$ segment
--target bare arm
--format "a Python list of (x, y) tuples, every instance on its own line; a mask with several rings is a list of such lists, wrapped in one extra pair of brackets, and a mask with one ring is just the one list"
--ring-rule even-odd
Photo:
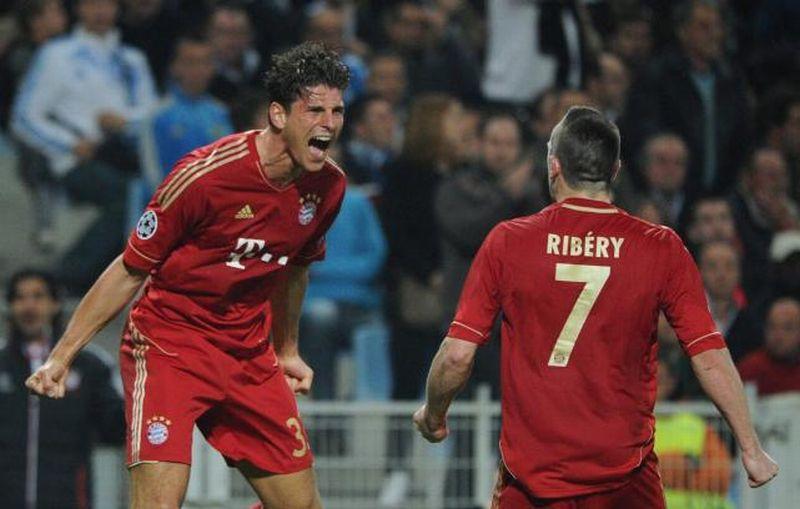
[(82, 348), (130, 302), (146, 278), (147, 274), (127, 268), (120, 255), (108, 266), (81, 301), (69, 322), (64, 333), (50, 354), (46, 363), (28, 378), (25, 385), (36, 394), (57, 398), (63, 397), (64, 393), (66, 376), (70, 365)]
[(290, 265), (287, 269), (287, 273), (281, 287), (277, 289), (271, 300), (273, 314), (272, 335), (275, 350), (289, 385), (296, 393), (309, 393), (313, 379), (313, 370), (300, 358), (298, 345), (299, 331), (299, 323), (303, 301), (309, 278), (309, 269), (305, 266), (296, 266)]
[(778, 467), (763, 450), (753, 426), (741, 380), (734, 366), (727, 349), (713, 349), (696, 355), (691, 358), (692, 367), (703, 389), (717, 407), (731, 428), (742, 451), (744, 464), (749, 476), (750, 487), (763, 485), (777, 475)]
[(426, 404), (417, 411), (414, 416), (414, 421), (418, 429), (426, 439), (432, 442), (438, 442), (444, 440), (448, 433), (446, 422), (447, 411), (454, 398), (464, 386), (469, 378), (472, 369), (478, 344), (454, 338), (446, 337), (442, 343), (434, 359), (427, 379), (426, 398)]

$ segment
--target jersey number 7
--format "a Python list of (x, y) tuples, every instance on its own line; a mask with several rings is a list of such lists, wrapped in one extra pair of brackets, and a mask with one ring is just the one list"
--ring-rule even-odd
[(560, 367), (566, 367), (579, 335), (591, 310), (610, 275), (611, 270), (610, 266), (578, 265), (574, 264), (556, 263), (555, 281), (574, 282), (580, 282), (585, 284), (574, 305), (557, 339), (547, 366)]

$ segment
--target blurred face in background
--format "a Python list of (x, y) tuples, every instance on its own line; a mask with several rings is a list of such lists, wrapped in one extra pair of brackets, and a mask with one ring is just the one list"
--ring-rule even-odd
[(54, 319), (60, 309), (60, 305), (50, 294), (46, 282), (36, 276), (20, 280), (16, 287), (12, 299), (9, 304), (10, 312), (10, 319), (14, 327), (28, 340), (46, 339), (49, 334)]
[(769, 311), (765, 331), (765, 348), (772, 357), (777, 360), (796, 360), (800, 354), (800, 303), (792, 299), (781, 299), (773, 304)]
[(630, 83), (627, 67), (619, 57), (609, 53), (604, 53), (599, 60), (601, 74), (596, 80), (591, 94), (594, 100), (601, 109), (610, 109), (618, 113), (623, 111)]
[(407, 86), (407, 78), (405, 65), (401, 57), (397, 56), (386, 56), (375, 57), (371, 63), (367, 80), (367, 88), (368, 92), (379, 96), (387, 100), (392, 104), (396, 106), (400, 105), (405, 98)]
[(483, 129), (481, 146), (483, 165), (494, 174), (502, 175), (513, 169), (515, 164), (519, 161), (521, 153), (521, 134), (519, 126), (515, 119), (508, 117), (495, 117), (489, 119)]
[(306, 35), (306, 40), (323, 42), (334, 50), (340, 50), (344, 45), (344, 31), (345, 21), (344, 14), (341, 10), (335, 9), (323, 9), (318, 12), (309, 18)]
[(724, 25), (719, 10), (713, 6), (697, 2), (694, 6), (689, 19), (679, 30), (679, 37), (684, 48), (690, 57), (704, 63), (714, 62), (721, 56), (724, 37)]
[(720, 198), (718, 199), (708, 199), (700, 201), (695, 205), (694, 219), (688, 233), (690, 240), (695, 243), (714, 241), (734, 242), (736, 238), (736, 231), (731, 209), (730, 204), (724, 199)]
[(645, 160), (644, 176), (650, 189), (668, 193), (675, 193), (681, 191), (684, 185), (687, 170), (688, 156), (688, 151), (684, 142), (676, 136), (668, 135), (664, 136), (658, 136), (648, 141), (645, 147)]
[(181, 40), (178, 44), (171, 68), (172, 75), (184, 92), (194, 97), (205, 93), (214, 74), (213, 58), (211, 44), (201, 41)]
[(63, 33), (66, 29), (68, 25), (68, 21), (66, 13), (60, 0), (51, 0), (44, 3), (40, 12), (30, 19), (30, 33), (31, 37), (35, 42), (40, 43)]
[(77, 7), (77, 16), (79, 21), (84, 28), (90, 32), (97, 34), (102, 35), (114, 28), (117, 18), (119, 10), (119, 5), (117, 0), (79, 0)]
[(377, 148), (385, 150), (389, 150), (393, 148), (396, 133), (398, 128), (396, 117), (390, 103), (383, 99), (376, 99), (370, 101), (366, 107), (362, 117), (354, 127), (355, 133), (358, 138)]
[(613, 35), (611, 43), (612, 50), (623, 58), (627, 63), (638, 66), (646, 62), (652, 50), (652, 32), (650, 23), (645, 20), (629, 20), (622, 23)]
[(787, 195), (789, 191), (789, 180), (787, 164), (781, 152), (773, 149), (761, 149), (754, 154), (751, 162), (752, 167), (749, 173), (749, 185), (751, 193), (758, 199), (762, 199), (766, 200), (781, 196)]
[(234, 66), (240, 64), (244, 54), (250, 46), (252, 39), (252, 33), (250, 21), (246, 11), (231, 9), (218, 9), (211, 18), (209, 35), (215, 58), (223, 64)]
[(414, 3), (408, 2), (404, 2), (395, 10), (395, 15), (389, 18), (386, 31), (392, 46), (399, 51), (412, 51), (424, 48), (428, 34), (428, 19), (425, 10), (420, 6)]
[(739, 285), (740, 279), (740, 263), (738, 255), (733, 246), (724, 242), (710, 242), (702, 247), (700, 255), (700, 272), (707, 293), (715, 300), (728, 300), (732, 298), (734, 292)]

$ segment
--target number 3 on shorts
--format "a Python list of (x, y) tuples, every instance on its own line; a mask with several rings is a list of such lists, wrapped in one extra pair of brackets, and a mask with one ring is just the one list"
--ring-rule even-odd
[(288, 427), (294, 431), (294, 437), (299, 441), (301, 445), (301, 449), (296, 449), (292, 451), (292, 455), (297, 458), (305, 456), (308, 451), (308, 446), (304, 435), (302, 429), (302, 427), (298, 419), (294, 417), (287, 419), (286, 423), (287, 427)]
[(588, 316), (610, 275), (610, 266), (579, 265), (573, 264), (557, 263), (555, 277), (556, 281), (573, 282), (581, 282), (585, 284), (574, 305), (558, 337), (547, 366), (560, 367), (566, 367), (575, 344)]

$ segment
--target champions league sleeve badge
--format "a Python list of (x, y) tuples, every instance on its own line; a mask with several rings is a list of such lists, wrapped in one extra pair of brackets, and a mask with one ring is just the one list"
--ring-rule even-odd
[(301, 225), (305, 226), (311, 223), (315, 216), (319, 205), (322, 201), (320, 197), (313, 193), (309, 193), (299, 199), (300, 207), (298, 214), (298, 220)]
[(156, 213), (152, 210), (148, 210), (143, 213), (138, 222), (136, 228), (136, 234), (139, 239), (144, 240), (148, 240), (156, 233), (158, 225), (158, 221)]

